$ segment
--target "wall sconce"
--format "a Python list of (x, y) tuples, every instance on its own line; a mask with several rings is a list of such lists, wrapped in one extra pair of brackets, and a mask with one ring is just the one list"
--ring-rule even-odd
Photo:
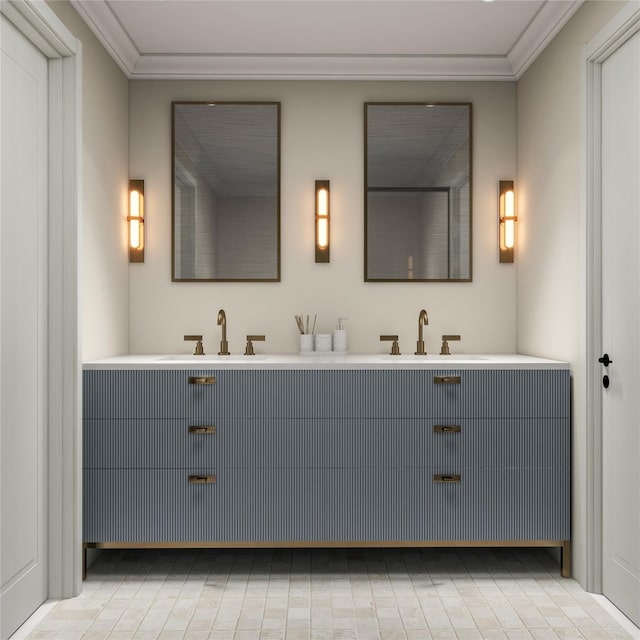
[(513, 181), (499, 181), (499, 263), (514, 263), (515, 232), (515, 224), (517, 220), (515, 213), (515, 206), (514, 185)]
[(315, 180), (315, 187), (315, 263), (330, 263), (330, 180)]
[(144, 180), (130, 180), (129, 187), (129, 214), (127, 218), (129, 230), (129, 262), (144, 262)]

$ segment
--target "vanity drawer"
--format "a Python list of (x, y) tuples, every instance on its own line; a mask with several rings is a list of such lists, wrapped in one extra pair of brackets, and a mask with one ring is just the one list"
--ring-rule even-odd
[[(565, 370), (395, 370), (255, 370), (86, 370), (83, 375), (83, 406), (84, 418), (230, 418), (408, 418), (431, 417), (487, 418), (498, 417), (569, 417), (569, 372)], [(189, 384), (189, 378), (215, 378), (215, 384)], [(457, 381), (453, 384), (437, 382), (444, 379)]]
[[(169, 542), (203, 540), (209, 539), (218, 509), (219, 496), (216, 470), (199, 467), (192, 469), (140, 469), (84, 469), (83, 474), (83, 538), (85, 542)], [(208, 477), (215, 478), (215, 482), (203, 483), (189, 483), (189, 476)]]
[(176, 419), (170, 420), (114, 419), (106, 420), (85, 419), (83, 423), (83, 468), (181, 468), (199, 466), (215, 466), (219, 463), (220, 449), (217, 424), (196, 420)]
[[(461, 469), (458, 483), (434, 483), (433, 476), (444, 471), (440, 469), (390, 469), (383, 472), (371, 469), (223, 470), (84, 470), (84, 541), (89, 542), (131, 542), (222, 541), (234, 542), (375, 541), (386, 542), (432, 540), (560, 540), (569, 538), (569, 507), (566, 489), (569, 481), (568, 470), (529, 470), (525, 471)], [(188, 474), (215, 474), (216, 482), (208, 484), (188, 484)]]
[[(455, 469), (461, 478), (457, 483), (438, 483), (429, 478), (424, 478), (423, 492), (418, 491), (417, 496), (420, 501), (415, 508), (425, 510), (429, 517), (423, 530), (425, 537), (435, 540), (476, 540), (493, 541), (565, 540), (570, 539), (570, 505), (569, 494), (570, 470), (566, 468), (495, 469)], [(447, 472), (445, 468), (438, 473)]]
[[(229, 410), (229, 400), (221, 396), (218, 372), (210, 370), (84, 370), (83, 375), (83, 419), (142, 419), (205, 418)], [(198, 380), (210, 382), (212, 384), (195, 384)]]
[(415, 466), (436, 466), (441, 464), (473, 468), (562, 468), (568, 466), (570, 457), (570, 423), (568, 419), (536, 418), (532, 419), (512, 418), (494, 418), (490, 419), (424, 420), (421, 427), (429, 436), (418, 453), (424, 459), (424, 463)]
[(486, 370), (415, 371), (411, 373), (421, 374), (422, 384), (430, 387), (423, 395), (415, 394), (412, 398), (411, 412), (419, 416), (446, 418), (554, 418), (570, 416), (569, 392), (569, 372), (565, 370)]

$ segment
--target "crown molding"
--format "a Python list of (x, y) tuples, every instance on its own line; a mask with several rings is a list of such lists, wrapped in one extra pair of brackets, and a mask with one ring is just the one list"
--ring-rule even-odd
[(496, 80), (509, 81), (514, 79), (510, 65), (505, 57), (403, 56), (359, 55), (342, 56), (320, 55), (276, 55), (254, 56), (223, 55), (185, 56), (159, 55), (141, 55), (131, 75), (131, 79), (235, 79), (296, 80), (300, 79), (331, 80)]
[(131, 79), (137, 62), (140, 57), (140, 53), (135, 46), (127, 33), (104, 0), (72, 0), (71, 4), (127, 77)]
[(574, 0), (570, 3), (547, 0), (524, 31), (508, 53), (507, 58), (510, 64), (515, 79), (519, 79), (545, 48), (582, 5), (585, 0)]
[(562, 2), (546, 1), (506, 56), (384, 55), (198, 55), (140, 54), (129, 36), (104, 0), (70, 0), (73, 6), (128, 79), (239, 79), (292, 80), (305, 79), (328, 80), (442, 80), (513, 81), (518, 79), (585, 1), (581, 0)]

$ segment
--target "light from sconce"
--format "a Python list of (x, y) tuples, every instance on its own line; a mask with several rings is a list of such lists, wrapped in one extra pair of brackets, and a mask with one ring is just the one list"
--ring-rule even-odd
[(328, 263), (330, 260), (330, 180), (315, 180), (315, 218), (316, 224), (315, 263)]
[(144, 262), (144, 180), (130, 180), (129, 189), (129, 214), (127, 218), (129, 230), (129, 262)]
[(514, 185), (513, 181), (499, 181), (499, 263), (514, 263), (515, 236), (515, 224), (518, 218), (515, 214), (515, 204)]

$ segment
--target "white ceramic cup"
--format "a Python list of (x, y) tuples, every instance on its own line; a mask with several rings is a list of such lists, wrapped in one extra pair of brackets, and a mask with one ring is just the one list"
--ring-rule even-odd
[(300, 352), (304, 353), (313, 352), (314, 348), (314, 334), (300, 334), (299, 339), (300, 337)]

